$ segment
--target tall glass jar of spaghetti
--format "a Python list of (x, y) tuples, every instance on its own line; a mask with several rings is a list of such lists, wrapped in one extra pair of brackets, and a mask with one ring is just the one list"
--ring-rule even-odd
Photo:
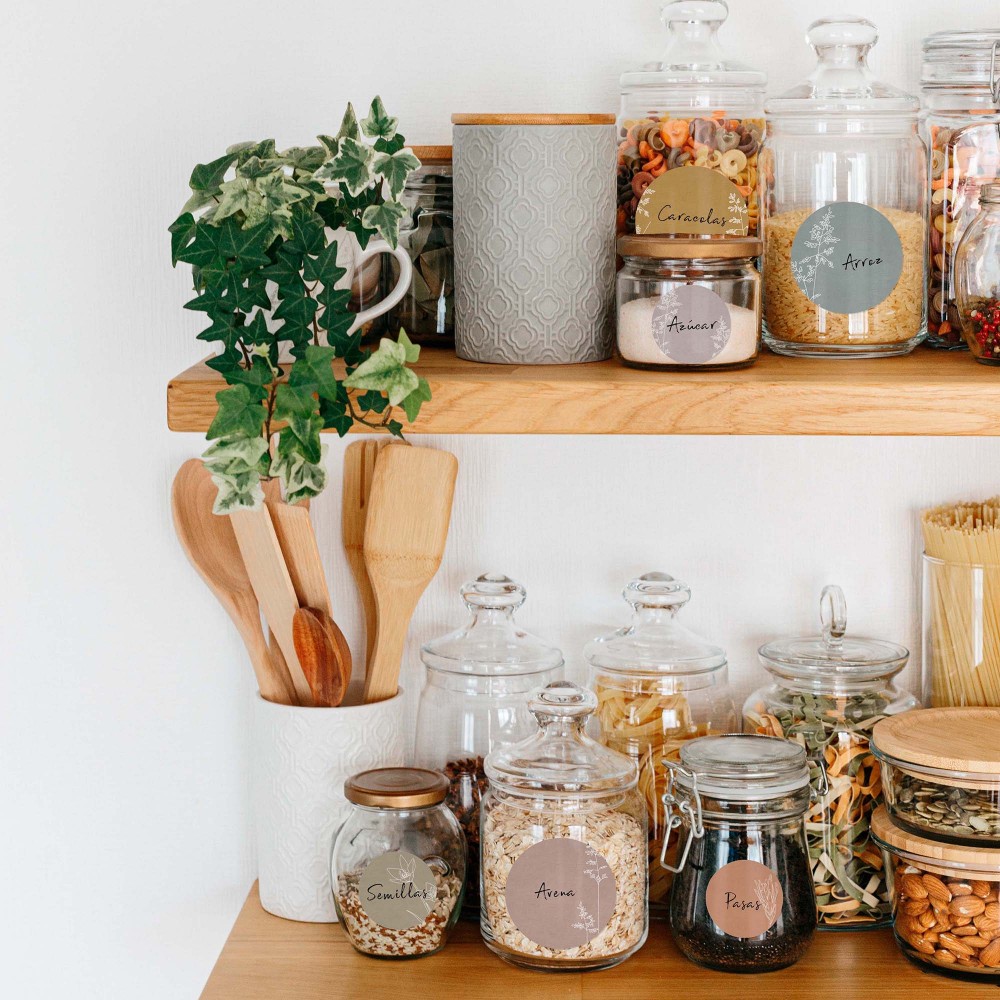
[(663, 761), (676, 759), (683, 742), (704, 735), (732, 732), (737, 728), (737, 715), (729, 687), (726, 652), (687, 629), (678, 619), (678, 613), (691, 597), (689, 586), (664, 573), (648, 573), (628, 584), (623, 595), (634, 611), (629, 625), (589, 643), (585, 650), (598, 700), (599, 737), (607, 746), (633, 757), (639, 769), (639, 789), (645, 799), (649, 825), (650, 916), (667, 919), (672, 875), (659, 863), (667, 828), (663, 801), (668, 777)]

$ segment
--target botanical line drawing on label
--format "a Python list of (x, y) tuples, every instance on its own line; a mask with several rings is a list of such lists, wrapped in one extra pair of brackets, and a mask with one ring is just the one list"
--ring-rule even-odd
[(382, 855), (370, 862), (359, 879), (358, 892), (361, 906), (372, 921), (383, 927), (396, 930), (404, 930), (421, 925), (430, 914), (437, 894), (437, 883), (433, 872), (427, 863), (414, 855), (401, 851), (393, 851)]
[(863, 312), (876, 306), (889, 296), (899, 280), (903, 264), (902, 242), (895, 228), (884, 215), (871, 207), (857, 202), (834, 202), (810, 214), (796, 232), (791, 251), (791, 271), (796, 284), (811, 301), (829, 312), (845, 314)]
[(653, 340), (666, 358), (678, 364), (705, 364), (718, 356), (728, 343), (731, 335), (731, 326), (728, 306), (718, 295), (709, 289), (698, 285), (681, 285), (669, 289), (653, 309), (652, 318)]
[(613, 916), (617, 899), (617, 889), (613, 872), (604, 856), (582, 841), (571, 838), (556, 838), (533, 845), (516, 860), (508, 875), (505, 891), (507, 910), (517, 929), (533, 942), (543, 947), (564, 950), (583, 946), (602, 932)]
[(749, 229), (749, 211), (746, 200), (732, 181), (716, 171), (703, 167), (694, 166), (668, 171), (652, 181), (644, 191), (636, 209), (636, 234), (703, 235), (745, 237)]
[(756, 861), (742, 860), (726, 864), (713, 875), (706, 890), (706, 906), (712, 919), (725, 934), (741, 938), (753, 938), (762, 935), (776, 923), (781, 913), (783, 893), (780, 881), (771, 869)]

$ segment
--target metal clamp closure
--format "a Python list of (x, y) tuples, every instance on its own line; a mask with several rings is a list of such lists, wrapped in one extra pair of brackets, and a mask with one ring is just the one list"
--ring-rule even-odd
[[(669, 774), (666, 792), (662, 797), (666, 821), (660, 858), (661, 866), (666, 870), (678, 874), (685, 866), (694, 837), (701, 838), (704, 834), (701, 800), (697, 785), (697, 776), (691, 771), (678, 762), (664, 760), (663, 763)], [(689, 830), (681, 854), (676, 866), (668, 863), (666, 857), (672, 831), (679, 828), (683, 823), (687, 816)], [(677, 774), (683, 774), (690, 784), (690, 795), (675, 792), (676, 778)]]
[(998, 73), (998, 52), (1000, 52), (1000, 38), (993, 43), (991, 54), (990, 77), (990, 90), (994, 105), (1000, 107), (1000, 73)]

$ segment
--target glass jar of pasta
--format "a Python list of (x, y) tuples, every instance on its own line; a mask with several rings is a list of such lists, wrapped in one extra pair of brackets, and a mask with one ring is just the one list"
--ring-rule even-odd
[(766, 104), (767, 130), (761, 161), (764, 187), (764, 340), (773, 351), (791, 356), (874, 357), (909, 353), (926, 336), (926, 284), (924, 276), (928, 156), (918, 131), (920, 99), (872, 78), (866, 56), (879, 37), (875, 25), (860, 17), (834, 17), (814, 22), (806, 35), (818, 58), (818, 67), (807, 80)]
[(729, 59), (718, 42), (718, 30), (728, 16), (728, 5), (722, 0), (670, 0), (663, 6), (662, 18), (669, 32), (668, 47), (659, 60), (622, 75), (619, 127), (617, 233), (754, 237), (758, 230), (757, 160), (764, 129), (763, 103), (766, 75)]
[(870, 820), (882, 797), (880, 768), (870, 746), (871, 731), (881, 719), (917, 707), (916, 697), (896, 687), (892, 679), (905, 667), (909, 654), (904, 646), (881, 640), (846, 636), (846, 603), (841, 588), (829, 585), (822, 592), (820, 604), (822, 635), (773, 640), (759, 648), (759, 661), (775, 680), (752, 694), (743, 707), (746, 732), (782, 737), (800, 744), (809, 756), (812, 792), (805, 825), (820, 928), (851, 930), (887, 926), (891, 920), (891, 897), (879, 850), (871, 841)]
[(930, 226), (928, 234), (928, 345), (953, 350), (964, 346), (956, 280), (956, 252), (960, 239), (979, 211), (982, 187), (1000, 180), (1000, 29), (983, 31), (951, 30), (932, 34), (923, 41), (922, 92), (926, 109), (924, 124), (930, 159)]
[(678, 619), (678, 613), (691, 597), (689, 586), (663, 573), (649, 573), (629, 583), (623, 595), (634, 611), (630, 625), (590, 642), (585, 650), (597, 696), (601, 740), (608, 746), (634, 758), (639, 768), (639, 787), (647, 808), (651, 916), (667, 919), (672, 874), (659, 863), (666, 829), (663, 801), (668, 776), (662, 762), (676, 759), (682, 743), (698, 736), (730, 732), (737, 728), (736, 712), (728, 684), (726, 651), (691, 632)]

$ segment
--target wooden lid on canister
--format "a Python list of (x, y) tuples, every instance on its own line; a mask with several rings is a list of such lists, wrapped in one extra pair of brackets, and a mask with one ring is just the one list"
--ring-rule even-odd
[(1000, 708), (953, 707), (914, 710), (880, 720), (872, 730), (872, 744), (878, 753), (904, 765), (910, 764), (951, 772), (963, 772), (969, 775), (985, 774), (995, 778), (1000, 771)]
[[(917, 865), (922, 865), (926, 860), (926, 867), (934, 869), (936, 863), (941, 866), (953, 865), (980, 873), (990, 873), (993, 880), (1000, 880), (1000, 849), (994, 848), (965, 846), (942, 841), (910, 832), (894, 822), (883, 803), (876, 809), (871, 820), (871, 831), (875, 838), (889, 848), (902, 852)], [(957, 874), (950, 870), (949, 875)], [(936, 870), (941, 873), (940, 866)]]
[(409, 147), (414, 154), (420, 160), (422, 164), (443, 164), (452, 162), (452, 145), (413, 145)]
[(616, 116), (609, 114), (478, 114), (453, 114), (451, 120), (454, 125), (476, 126), (559, 125), (614, 125)]

